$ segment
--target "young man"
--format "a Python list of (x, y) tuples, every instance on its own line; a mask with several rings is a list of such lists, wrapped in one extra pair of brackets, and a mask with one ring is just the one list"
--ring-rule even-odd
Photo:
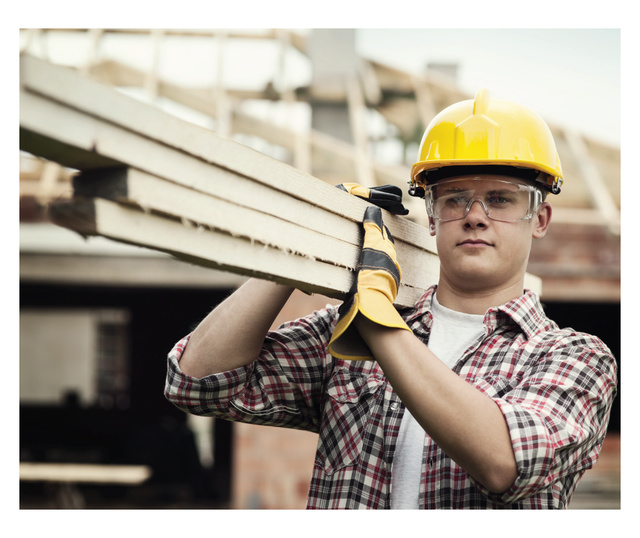
[(425, 131), (418, 162), (413, 166), (410, 194), (426, 198), (430, 234), (435, 235), (441, 264), (440, 280), (411, 308), (398, 311), (393, 305), (402, 273), (379, 207), (368, 208), (363, 224), (366, 233), (353, 295), (339, 308), (330, 307), (266, 333), (293, 290), (287, 287), (252, 279), (207, 316), (193, 333), (179, 342), (169, 356), (166, 397), (184, 411), (255, 423), (304, 429), (320, 433), (308, 501), (308, 508), (565, 508), (581, 475), (596, 462), (605, 435), (616, 387), (616, 364), (607, 347), (595, 337), (559, 327), (545, 316), (537, 296), (524, 288), (524, 277), (532, 240), (546, 235), (552, 211), (545, 194), (559, 192), (563, 177), (550, 129), (532, 112), (511, 102), (492, 100), (481, 90), (474, 100), (455, 104), (437, 115)]

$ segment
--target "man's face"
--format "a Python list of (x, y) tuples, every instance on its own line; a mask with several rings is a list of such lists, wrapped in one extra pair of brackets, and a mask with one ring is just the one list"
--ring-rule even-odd
[[(524, 277), (533, 237), (539, 238), (545, 235), (551, 216), (551, 207), (528, 192), (534, 190), (524, 186), (527, 182), (502, 176), (488, 175), (473, 175), (439, 181), (434, 196), (439, 204), (434, 214), (439, 218), (429, 217), (431, 235), (435, 235), (441, 266), (441, 277), (457, 288), (472, 291), (514, 285)], [(446, 219), (461, 217), (456, 220)]]

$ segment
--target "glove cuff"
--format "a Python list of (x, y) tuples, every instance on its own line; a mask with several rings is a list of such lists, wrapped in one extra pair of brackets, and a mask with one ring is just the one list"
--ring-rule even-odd
[(328, 346), (329, 353), (336, 358), (344, 360), (374, 360), (372, 352), (361, 336), (353, 323), (356, 316), (360, 313), (373, 322), (384, 327), (401, 329), (411, 331), (407, 324), (385, 295), (381, 293), (368, 293), (366, 298), (356, 294), (350, 303), (346, 306), (345, 311), (338, 320)]
[(328, 346), (328, 350), (331, 355), (339, 359), (346, 360), (373, 360), (372, 354), (369, 348), (362, 338), (352, 322), (359, 313), (359, 297), (356, 293), (348, 302), (343, 303), (340, 309), (340, 316), (335, 327)]
[(373, 290), (367, 290), (367, 294), (363, 294), (360, 298), (358, 310), (366, 317), (373, 322), (384, 327), (410, 330), (405, 321), (384, 293)]

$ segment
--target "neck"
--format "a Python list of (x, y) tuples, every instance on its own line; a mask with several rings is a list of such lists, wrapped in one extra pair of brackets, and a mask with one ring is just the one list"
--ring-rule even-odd
[(437, 294), (438, 302), (443, 306), (455, 311), (471, 314), (477, 314), (484, 315), (489, 308), (504, 304), (522, 295), (524, 291), (524, 279), (512, 284), (507, 284), (499, 288), (483, 289), (468, 289), (454, 286), (441, 276), (437, 288)]

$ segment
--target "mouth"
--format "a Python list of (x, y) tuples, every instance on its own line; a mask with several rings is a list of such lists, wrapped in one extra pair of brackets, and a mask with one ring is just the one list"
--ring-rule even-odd
[(492, 246), (489, 242), (479, 239), (468, 239), (466, 240), (461, 242), (456, 246), (477, 247)]

